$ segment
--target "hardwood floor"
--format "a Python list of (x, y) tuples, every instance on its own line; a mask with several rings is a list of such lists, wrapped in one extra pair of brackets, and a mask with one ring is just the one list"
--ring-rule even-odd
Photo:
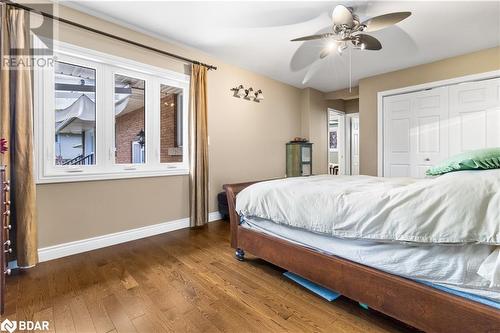
[(210, 223), (206, 228), (190, 230), (186, 229), (93, 251), (44, 263), (22, 274), (8, 278), (6, 312), (2, 319), (6, 317), (12, 320), (48, 320), (52, 332), (297, 332), (413, 332), (411, 328), (372, 310), (362, 310), (357, 303), (342, 297), (331, 303), (318, 297), (283, 277), (281, 269), (248, 255), (245, 262), (237, 262), (229, 245), (229, 226), (226, 221)]

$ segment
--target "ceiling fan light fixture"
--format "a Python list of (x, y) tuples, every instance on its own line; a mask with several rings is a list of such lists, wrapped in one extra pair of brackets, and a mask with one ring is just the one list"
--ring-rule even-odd
[(337, 48), (337, 51), (340, 56), (346, 48), (347, 50), (347, 45), (344, 43), (340, 44), (339, 44)]
[(329, 41), (328, 41), (326, 45), (326, 49), (329, 51), (333, 51), (337, 45), (335, 41), (336, 40), (331, 40)]
[[(339, 56), (342, 56), (345, 50), (348, 49), (349, 71), (349, 82), (352, 83), (351, 76), (352, 65), (351, 60), (352, 54), (351, 50), (366, 50), (377, 51), (382, 49), (382, 44), (377, 38), (362, 32), (372, 32), (384, 29), (401, 21), (411, 16), (411, 12), (395, 12), (373, 17), (361, 22), (358, 15), (355, 14), (353, 8), (339, 4), (334, 9), (331, 16), (332, 21), (331, 32), (316, 34), (293, 39), (292, 41), (326, 40), (319, 54), (319, 59), (324, 59), (336, 50)], [(310, 79), (304, 78), (304, 83)]]

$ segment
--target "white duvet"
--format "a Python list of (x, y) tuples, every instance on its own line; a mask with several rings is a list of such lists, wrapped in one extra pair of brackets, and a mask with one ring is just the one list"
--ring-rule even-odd
[[(327, 175), (291, 178), (263, 182), (247, 187), (237, 195), (236, 210), (242, 216), (263, 218), (277, 223), (318, 233), (339, 237), (382, 241), (443, 244), (463, 244), (467, 243), (500, 245), (500, 170), (495, 170), (454, 172), (435, 178), (424, 179), (402, 178), (386, 178), (366, 176), (331, 176)], [(478, 273), (490, 281), (491, 286), (500, 286), (500, 252), (499, 248), (492, 253), (481, 267)]]
[(465, 171), (450, 173), (433, 179), (389, 178), (362, 176), (331, 176), (327, 175), (281, 179), (254, 184), (237, 195), (236, 209), (241, 215), (260, 217), (274, 222), (308, 230), (313, 232), (347, 238), (356, 238), (383, 241), (392, 241), (426, 243), (473, 243), (495, 245), (500, 245), (500, 170), (488, 170), (486, 171)]

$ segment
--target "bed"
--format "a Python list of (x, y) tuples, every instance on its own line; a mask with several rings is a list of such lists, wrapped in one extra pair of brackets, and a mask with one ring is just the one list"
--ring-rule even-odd
[[(500, 289), (498, 285), (500, 270), (499, 240), (500, 234), (500, 170), (460, 172), (425, 180), (379, 178), (364, 176), (316, 176), (225, 185), (230, 212), (231, 244), (239, 261), (244, 258), (245, 251), (415, 327), (428, 332), (500, 332)], [(481, 223), (471, 223), (471, 216), (481, 216)]]

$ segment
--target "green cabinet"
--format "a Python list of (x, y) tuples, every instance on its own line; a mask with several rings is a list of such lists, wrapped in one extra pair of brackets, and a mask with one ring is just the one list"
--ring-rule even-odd
[(290, 142), (286, 144), (286, 173), (287, 177), (308, 176), (312, 175), (312, 143), (306, 142)]

